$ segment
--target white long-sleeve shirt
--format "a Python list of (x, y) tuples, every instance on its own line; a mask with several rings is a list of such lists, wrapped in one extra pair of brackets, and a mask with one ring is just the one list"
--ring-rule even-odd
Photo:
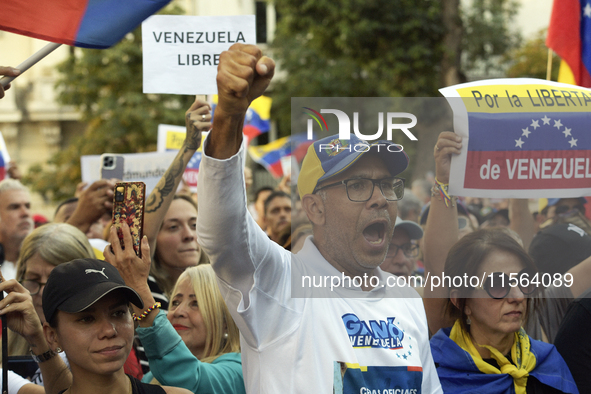
[[(422, 302), (413, 289), (382, 287), (366, 292), (353, 288), (332, 292), (328, 289), (307, 289), (301, 287), (302, 277), (342, 276), (320, 253), (312, 238), (308, 238), (302, 250), (295, 255), (271, 241), (259, 227), (248, 212), (243, 176), (244, 144), (239, 153), (226, 160), (219, 160), (203, 155), (198, 178), (199, 211), (197, 225), (199, 242), (210, 258), (217, 275), (221, 291), (241, 333), (242, 356), (245, 385), (248, 393), (305, 393), (418, 394), (442, 393), (430, 350), (426, 317)], [(389, 275), (378, 269), (381, 284)]]

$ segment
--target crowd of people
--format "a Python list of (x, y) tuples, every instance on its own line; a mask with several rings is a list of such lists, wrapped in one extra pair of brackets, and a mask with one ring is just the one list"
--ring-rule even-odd
[[(448, 194), (451, 158), (462, 151), (462, 139), (452, 132), (442, 131), (434, 148), (434, 176), (413, 182), (408, 189), (400, 175), (410, 163), (405, 151), (391, 152), (373, 145), (362, 151), (342, 149), (347, 144), (365, 143), (352, 134), (346, 143), (333, 135), (311, 143), (293, 186), (289, 173), (278, 185), (261, 187), (249, 196), (252, 177), (245, 165), (243, 123), (249, 104), (266, 90), (274, 74), (276, 64), (255, 46), (236, 44), (219, 56), (217, 114), (212, 120), (210, 104), (197, 99), (186, 112), (186, 139), (173, 162), (146, 200), (141, 257), (134, 251), (130, 229), (123, 223), (120, 234), (111, 224), (114, 178), (79, 185), (76, 195), (58, 205), (52, 222), (34, 227), (29, 190), (16, 179), (0, 181), (0, 239), (3, 249), (0, 315), (7, 317), (9, 356), (31, 355), (38, 368), (30, 377), (9, 370), (9, 394), (45, 393), (285, 393), (309, 391), (340, 393), (591, 393), (591, 341), (586, 340), (591, 306), (591, 224), (585, 215), (586, 198), (547, 199), (537, 212), (531, 212), (529, 200), (455, 197)], [(178, 191), (186, 164), (201, 145), (201, 133), (209, 129), (199, 173), (197, 197)], [(528, 279), (545, 275), (553, 280), (540, 286)], [(0, 67), (0, 75), (18, 75), (12, 68)], [(477, 283), (452, 280), (465, 277), (483, 278)]]

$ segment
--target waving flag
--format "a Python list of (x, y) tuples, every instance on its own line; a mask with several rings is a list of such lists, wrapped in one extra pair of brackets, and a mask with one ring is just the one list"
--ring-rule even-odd
[(307, 147), (314, 141), (308, 141), (305, 133), (300, 133), (294, 135), (281, 138), (274, 141), (268, 144), (260, 146), (250, 146), (248, 149), (249, 154), (254, 161), (264, 166), (274, 177), (279, 178), (285, 175), (283, 169), (281, 162), (282, 158), (289, 157), (293, 154), (297, 156), (298, 152), (307, 150)]
[[(247, 138), (248, 145), (252, 139), (260, 135), (269, 131), (270, 127), (270, 113), (272, 102), (271, 98), (264, 96), (260, 96), (252, 102), (246, 113), (243, 129), (243, 133)], [(218, 95), (213, 95), (212, 116), (215, 116), (215, 110), (217, 103)]]
[(6, 177), (7, 163), (4, 158), (4, 156), (0, 151), (0, 180), (2, 180)]
[(554, 0), (551, 18), (546, 41), (546, 45), (559, 55), (562, 59), (559, 76), (559, 82), (573, 83), (585, 87), (591, 87), (591, 5), (588, 1), (580, 0)]
[(0, 180), (5, 179), (7, 174), (7, 170), (10, 162), (10, 156), (7, 149), (2, 133), (0, 131)]
[(280, 178), (284, 175), (281, 164), (281, 158), (287, 156), (291, 156), (291, 148), (290, 137), (288, 136), (276, 140), (268, 144), (260, 146), (249, 146), (248, 151), (252, 159), (263, 166), (276, 178)]
[(454, 112), (454, 129), (463, 139), (462, 154), (452, 159), (450, 194), (481, 197), (522, 198), (557, 197), (578, 197), (591, 194), (591, 134), (588, 129), (591, 122), (591, 90), (554, 82), (532, 79), (500, 79), (473, 82), (442, 89)]
[(0, 15), (0, 29), (11, 32), (58, 43), (82, 47), (103, 49), (112, 46), (141, 23), (145, 19), (164, 7), (171, 0), (18, 0), (3, 0)]

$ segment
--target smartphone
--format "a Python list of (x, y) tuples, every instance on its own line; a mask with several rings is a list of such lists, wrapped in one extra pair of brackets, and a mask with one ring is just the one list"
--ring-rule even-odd
[(101, 179), (117, 179), (122, 180), (124, 172), (124, 156), (119, 154), (105, 153), (101, 155)]
[(140, 243), (143, 236), (144, 211), (145, 205), (145, 183), (141, 182), (120, 182), (115, 185), (113, 201), (113, 225), (116, 229), (122, 247), (124, 246), (123, 239), (123, 235), (121, 231), (121, 226), (123, 222), (127, 223), (131, 231), (133, 248), (138, 256), (141, 257), (141, 252)]

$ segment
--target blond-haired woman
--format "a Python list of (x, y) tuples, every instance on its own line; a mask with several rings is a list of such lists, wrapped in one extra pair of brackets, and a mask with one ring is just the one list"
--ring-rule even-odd
[[(75, 227), (64, 223), (50, 223), (36, 229), (24, 239), (16, 266), (16, 279), (22, 286), (30, 292), (35, 310), (43, 324), (45, 320), (42, 307), (42, 299), (43, 289), (50, 273), (55, 266), (79, 258), (95, 258), (94, 252), (86, 236)], [(8, 352), (9, 356), (18, 355), (29, 355), (30, 345), (22, 336), (10, 331), (8, 337)]]
[[(119, 270), (127, 285), (134, 289), (144, 300), (146, 308), (143, 310), (134, 305), (135, 314), (140, 317), (137, 331), (142, 342), (150, 364), (150, 373), (143, 378), (145, 382), (155, 377), (161, 384), (186, 388), (195, 393), (245, 393), (239, 349), (239, 332), (227, 309), (217, 285), (212, 268), (208, 265), (189, 268), (180, 276), (173, 290), (168, 315), (160, 312), (147, 283), (150, 268), (149, 247), (146, 236), (142, 241), (142, 259), (137, 257), (131, 247), (122, 250), (115, 230), (111, 230), (110, 238), (113, 250), (105, 249), (105, 258)], [(124, 244), (131, 244), (131, 236), (128, 228), (124, 223), (123, 230)]]

